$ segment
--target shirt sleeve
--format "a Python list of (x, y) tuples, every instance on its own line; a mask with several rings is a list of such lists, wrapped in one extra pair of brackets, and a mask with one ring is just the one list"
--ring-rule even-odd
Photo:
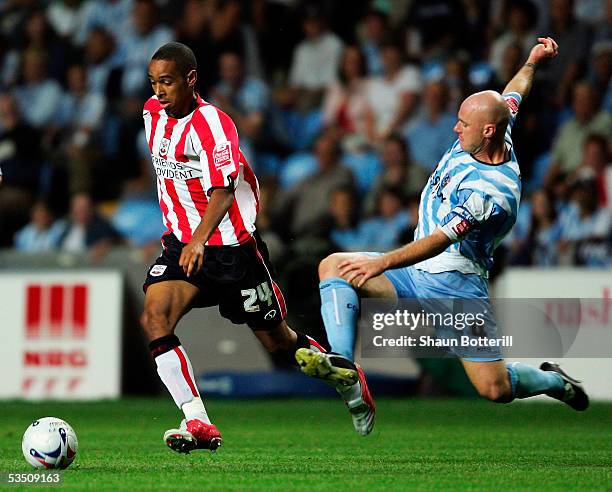
[(510, 113), (510, 118), (507, 132), (510, 132), (515, 122), (519, 109), (522, 99), (521, 95), (516, 92), (510, 92), (503, 95)]
[(442, 221), (441, 231), (454, 243), (460, 241), (471, 232), (474, 228), (478, 227), (488, 220), (492, 215), (496, 204), (487, 196), (475, 190), (461, 190), (461, 195), (465, 198), (463, 202), (452, 210)]
[(234, 124), (230, 117), (213, 106), (206, 106), (196, 111), (192, 120), (192, 124), (196, 134), (193, 140), (195, 151), (199, 154), (203, 175), (204, 190), (209, 197), (214, 188), (226, 188), (235, 189), (240, 169), (240, 153), (238, 135)]

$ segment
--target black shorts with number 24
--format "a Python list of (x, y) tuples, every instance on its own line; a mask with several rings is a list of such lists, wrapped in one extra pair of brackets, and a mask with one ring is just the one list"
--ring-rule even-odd
[(269, 258), (267, 247), (256, 231), (250, 242), (237, 246), (205, 246), (203, 266), (199, 272), (188, 278), (179, 264), (180, 255), (185, 243), (180, 242), (173, 233), (165, 234), (162, 238), (163, 252), (149, 269), (143, 288), (145, 292), (148, 286), (155, 283), (171, 280), (183, 280), (192, 284), (200, 290), (199, 294), (190, 306), (191, 308), (206, 307), (218, 305), (220, 314), (235, 324), (246, 324), (252, 329), (264, 330), (273, 328), (286, 317), (286, 306), (282, 292), (274, 280), (276, 275)]

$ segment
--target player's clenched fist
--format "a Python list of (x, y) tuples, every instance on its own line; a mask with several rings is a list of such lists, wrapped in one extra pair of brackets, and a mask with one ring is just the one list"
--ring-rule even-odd
[(204, 245), (199, 242), (191, 241), (183, 247), (179, 261), (179, 265), (181, 266), (188, 277), (199, 272), (203, 264), (204, 252)]
[(527, 63), (531, 63), (535, 64), (539, 63), (542, 59), (555, 57), (558, 53), (558, 45), (555, 40), (549, 37), (539, 37), (538, 40), (538, 44), (532, 48)]

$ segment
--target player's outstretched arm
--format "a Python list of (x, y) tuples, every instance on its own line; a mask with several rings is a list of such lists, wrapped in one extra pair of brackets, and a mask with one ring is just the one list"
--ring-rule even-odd
[(428, 236), (415, 241), (381, 256), (375, 257), (361, 257), (357, 259), (342, 262), (339, 266), (341, 277), (345, 278), (349, 283), (357, 279), (357, 287), (362, 287), (367, 280), (380, 274), (389, 269), (409, 266), (419, 262), (436, 256), (446, 250), (452, 241), (442, 230), (438, 229)]
[(543, 59), (555, 57), (558, 52), (558, 45), (551, 37), (545, 38), (538, 38), (538, 44), (532, 48), (529, 56), (526, 62), (504, 89), (503, 94), (514, 92), (518, 93), (524, 99), (530, 92), (533, 82), (535, 71), (537, 66)]

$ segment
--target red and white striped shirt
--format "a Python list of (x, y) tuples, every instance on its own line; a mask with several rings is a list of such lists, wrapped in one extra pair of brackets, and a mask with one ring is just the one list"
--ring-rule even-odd
[(210, 194), (214, 188), (228, 188), (233, 189), (235, 200), (206, 244), (211, 246), (220, 245), (238, 245), (248, 241), (255, 229), (255, 221), (259, 206), (259, 191), (257, 179), (240, 149), (236, 127), (229, 116), (214, 106), (197, 97), (198, 107), (185, 117), (178, 119), (168, 116), (156, 97), (152, 96), (144, 105), (143, 114), (145, 130), (157, 179), (158, 197), (165, 225), (181, 242), (188, 243), (206, 210)]

